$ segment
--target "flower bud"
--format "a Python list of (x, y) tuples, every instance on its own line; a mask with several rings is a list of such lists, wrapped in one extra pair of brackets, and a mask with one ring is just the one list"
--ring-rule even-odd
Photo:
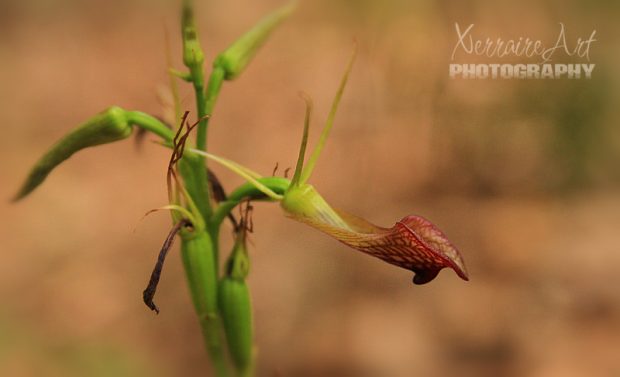
[(234, 249), (227, 263), (225, 276), (219, 283), (219, 307), (221, 312), (231, 358), (241, 375), (248, 373), (252, 367), (253, 357), (253, 331), (251, 301), (248, 287), (245, 281), (249, 271), (249, 260), (245, 243), (245, 230), (240, 230), (238, 234)]
[(264, 43), (274, 29), (285, 19), (290, 15), (295, 5), (293, 1), (287, 5), (273, 12), (260, 21), (256, 26), (238, 39), (227, 49), (220, 54), (214, 62), (214, 67), (219, 68), (224, 70), (224, 79), (231, 80), (237, 77), (246, 67), (255, 55), (260, 46)]
[(182, 29), (183, 51), (183, 62), (190, 70), (197, 69), (201, 69), (204, 59), (204, 54), (200, 45), (194, 19), (193, 9), (190, 4), (186, 2), (183, 7), (182, 14)]
[(57, 166), (77, 152), (85, 148), (108, 143), (124, 139), (130, 136), (132, 128), (127, 118), (126, 111), (118, 107), (111, 107), (106, 110), (96, 115), (86, 122), (66, 135), (55, 144), (51, 148), (47, 153), (42, 156), (31, 170), (28, 176), (14, 199), (16, 201), (26, 196), (42, 183), (51, 171)]

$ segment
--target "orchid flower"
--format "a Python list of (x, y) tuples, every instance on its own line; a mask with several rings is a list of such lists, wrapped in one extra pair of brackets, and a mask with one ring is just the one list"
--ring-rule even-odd
[[(271, 200), (280, 202), (281, 207), (289, 217), (319, 230), (352, 248), (378, 258), (386, 262), (414, 272), (413, 284), (422, 284), (431, 282), (444, 267), (452, 268), (458, 276), (465, 280), (469, 279), (462, 257), (456, 248), (438, 228), (429, 221), (419, 216), (409, 215), (398, 221), (390, 228), (381, 227), (371, 223), (366, 220), (331, 207), (312, 185), (307, 183), (329, 135), (333, 124), (337, 108), (346, 84), (355, 57), (354, 53), (347, 67), (334, 100), (325, 126), (315, 149), (304, 166), (305, 153), (312, 110), (311, 101), (306, 97), (306, 113), (301, 145), (294, 175), (291, 181), (281, 179), (265, 178), (236, 162), (191, 148), (190, 151), (204, 156), (225, 166), (247, 180), (250, 187), (265, 195)], [(248, 186), (242, 187), (233, 196), (249, 195)], [(239, 201), (231, 201), (233, 206)]]

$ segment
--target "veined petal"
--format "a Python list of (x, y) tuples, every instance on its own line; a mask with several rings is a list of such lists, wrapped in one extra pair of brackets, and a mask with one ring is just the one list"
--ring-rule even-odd
[(426, 284), (435, 278), (441, 269), (448, 267), (453, 269), (463, 280), (469, 280), (463, 260), (458, 250), (437, 227), (427, 220), (419, 216), (411, 215), (404, 218), (390, 228), (379, 227), (361, 218), (339, 211), (334, 210), (347, 226), (338, 226), (324, 220), (320, 217), (312, 217), (297, 213), (287, 212), (292, 218), (320, 230), (350, 247), (378, 258), (388, 263), (413, 271), (415, 275), (413, 280), (414, 284)]

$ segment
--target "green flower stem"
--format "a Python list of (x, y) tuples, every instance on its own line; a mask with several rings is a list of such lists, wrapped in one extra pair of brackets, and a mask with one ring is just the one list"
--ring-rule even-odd
[[(219, 317), (220, 313), (217, 302), (213, 302), (213, 292), (217, 292), (217, 286), (213, 283), (218, 279), (219, 230), (222, 220), (214, 220), (211, 198), (205, 164), (209, 118), (212, 113), (220, 93), (223, 81), (238, 75), (276, 25), (290, 13), (292, 6), (278, 12), (272, 17), (251, 32), (252, 38), (242, 38), (243, 43), (235, 45), (231, 59), (216, 59), (206, 87), (203, 68), (204, 54), (200, 45), (194, 19), (192, 0), (183, 0), (182, 11), (183, 61), (189, 71), (189, 75), (182, 75), (183, 79), (193, 84), (196, 100), (197, 115), (200, 121), (197, 127), (196, 142), (196, 150), (188, 149), (179, 164), (180, 171), (183, 176), (187, 190), (206, 223), (208, 232), (199, 233), (202, 245), (190, 248), (194, 240), (183, 241), (187, 249), (183, 254), (191, 291), (211, 358), (218, 376), (225, 376), (227, 372), (222, 343), (223, 328)], [(244, 376), (252, 376), (251, 362), (247, 367), (240, 368)], [(273, 198), (282, 197), (268, 188), (262, 192), (269, 195)], [(247, 171), (241, 173), (251, 180), (257, 177)], [(226, 68), (235, 67), (235, 74), (230, 75)], [(251, 343), (251, 331), (246, 339)], [(251, 313), (248, 299), (246, 309)], [(240, 64), (234, 65), (237, 58)], [(222, 67), (221, 62), (229, 64)], [(198, 251), (204, 249), (203, 255)]]
[(202, 187), (203, 182), (206, 182), (206, 172), (204, 168), (204, 165), (200, 156), (185, 154), (178, 164), (179, 170), (183, 178), (187, 191), (191, 197), (205, 222), (211, 217), (205, 217), (205, 213), (211, 213), (209, 198), (204, 193)]
[[(194, 84), (198, 113), (202, 119), (197, 128), (197, 149), (206, 151), (207, 141), (207, 130), (210, 117), (205, 117), (206, 114), (211, 115), (219, 94), (223, 79), (223, 73), (219, 68), (214, 68), (210, 76), (206, 91), (198, 87)], [(195, 172), (200, 169), (199, 175), (204, 177), (197, 177), (202, 181), (207, 182), (208, 178), (204, 168), (205, 162), (204, 156), (196, 155), (197, 162), (193, 171)], [(212, 208), (210, 207), (212, 191), (207, 189), (207, 196), (203, 196), (206, 200), (208, 206), (203, 205), (204, 209), (200, 212), (204, 214), (206, 219), (211, 219), (212, 215)], [(219, 238), (215, 232), (211, 232), (214, 239), (214, 256), (217, 264), (219, 260)], [(198, 165), (202, 166), (199, 169)]]
[(201, 76), (198, 80), (195, 74), (192, 74), (192, 80), (194, 88), (196, 99), (196, 104), (198, 116), (201, 120), (197, 128), (197, 138), (196, 145), (198, 149), (202, 150), (206, 150), (208, 118), (205, 118), (206, 115), (211, 113), (207, 108), (207, 98), (205, 94), (204, 87), (204, 79), (202, 71), (198, 74)]
[[(242, 201), (246, 199), (270, 201), (274, 200), (267, 196), (260, 190), (251, 183), (248, 182), (240, 186), (228, 195), (227, 200), (220, 203), (215, 209), (210, 225), (213, 233), (218, 230), (221, 224), (228, 214)], [(286, 178), (274, 177), (263, 177), (256, 180), (274, 192), (280, 195), (284, 194), (290, 185), (290, 181)]]
[[(221, 377), (230, 376), (227, 367), (223, 336), (224, 334), (218, 308), (217, 298), (218, 272), (218, 247), (219, 237), (213, 237), (205, 228), (205, 222), (203, 219), (201, 229), (197, 229), (197, 234), (193, 239), (182, 233), (182, 256), (191, 294), (199, 321), (202, 333), (216, 376)], [(201, 194), (200, 185), (197, 181), (202, 179), (197, 172), (205, 172), (204, 165), (196, 155), (186, 154), (179, 162), (179, 170), (183, 176), (186, 188), (199, 213), (197, 214), (202, 221), (209, 198)]]
[[(198, 150), (206, 151), (207, 141), (207, 131), (210, 117), (205, 117), (206, 114), (211, 115), (219, 94), (223, 79), (223, 72), (215, 67), (210, 76), (206, 91), (202, 88), (196, 85), (196, 81), (193, 80), (197, 104), (197, 110), (200, 118), (202, 118), (197, 128), (197, 141), (196, 145)], [(199, 175), (205, 177), (195, 177), (207, 183), (208, 178), (206, 173), (206, 169), (202, 168), (205, 164), (205, 160), (204, 156), (196, 155), (196, 163), (192, 170), (196, 172), (200, 169)], [(210, 205), (212, 192), (207, 189), (207, 195), (203, 196), (206, 200), (208, 206), (203, 205), (201, 211), (207, 220), (212, 217), (212, 209)], [(217, 264), (219, 260), (219, 238), (214, 231), (211, 236), (214, 238), (214, 256)], [(202, 78), (198, 81), (203, 82)], [(203, 75), (201, 70), (200, 75)]]
[[(204, 338), (215, 372), (218, 377), (225, 377), (229, 375), (227, 367), (225, 351), (223, 347), (223, 330), (217, 301), (218, 277), (218, 240), (213, 238), (205, 229), (197, 232), (196, 238), (188, 238), (190, 235), (183, 235), (182, 255), (191, 293), (199, 320)], [(191, 0), (183, 0), (182, 7), (182, 22), (183, 60), (184, 64), (189, 70), (188, 80), (193, 84), (196, 100), (197, 115), (200, 120), (197, 129), (196, 147), (201, 150), (206, 149), (207, 117), (207, 100), (205, 95), (203, 66), (204, 62), (204, 54), (198, 40), (198, 34), (194, 20), (193, 5)], [(212, 214), (210, 194), (204, 156), (185, 154), (179, 163), (179, 169), (183, 177), (188, 192), (203, 218), (205, 223), (209, 223)]]
[(156, 118), (148, 114), (138, 111), (127, 111), (126, 114), (129, 123), (151, 132), (161, 137), (167, 142), (171, 142), (174, 137), (174, 132), (169, 128), (162, 122)]
[(195, 229), (194, 232), (182, 232), (182, 257), (194, 306), (199, 319), (204, 340), (217, 376), (222, 377), (229, 376), (222, 339), (223, 329), (218, 307), (218, 290), (217, 268), (213, 254), (213, 246), (210, 235), (203, 229)]
[[(198, 149), (205, 150), (206, 146), (207, 111), (204, 87), (205, 80), (203, 71), (204, 55), (198, 38), (198, 34), (194, 19), (193, 4), (192, 0), (184, 0), (182, 10), (182, 29), (183, 51), (183, 62), (188, 69), (190, 74), (189, 78), (193, 85), (196, 99), (197, 116), (200, 121), (197, 128), (197, 136), (196, 145)], [(199, 157), (194, 160), (185, 161), (182, 165), (187, 165), (181, 169), (189, 191), (206, 221), (211, 217), (211, 194), (208, 188), (208, 178), (204, 166), (204, 158)]]

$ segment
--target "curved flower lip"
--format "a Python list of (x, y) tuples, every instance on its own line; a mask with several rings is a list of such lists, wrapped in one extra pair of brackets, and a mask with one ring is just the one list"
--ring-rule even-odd
[[(437, 274), (441, 268), (447, 267), (452, 268), (464, 281), (469, 281), (469, 276), (463, 260), (458, 250), (436, 226), (429, 221), (422, 217), (414, 215), (410, 215), (397, 222), (395, 225), (404, 228), (414, 241), (415, 247), (429, 259), (433, 260), (434, 266), (427, 270), (418, 270), (414, 279), (414, 283), (419, 284), (423, 284), (433, 279)], [(434, 270), (434, 275), (430, 275)]]
[(435, 225), (420, 216), (410, 215), (403, 218), (390, 228), (380, 227), (360, 218), (341, 211), (336, 211), (342, 220), (346, 221), (347, 227), (336, 226), (327, 222), (322, 218), (290, 215), (296, 220), (300, 221), (320, 230), (348, 246), (380, 259), (386, 262), (414, 272), (413, 282), (418, 285), (427, 283), (433, 280), (444, 267), (452, 268), (458, 276), (467, 281), (469, 277), (462, 258), (458, 250)]

